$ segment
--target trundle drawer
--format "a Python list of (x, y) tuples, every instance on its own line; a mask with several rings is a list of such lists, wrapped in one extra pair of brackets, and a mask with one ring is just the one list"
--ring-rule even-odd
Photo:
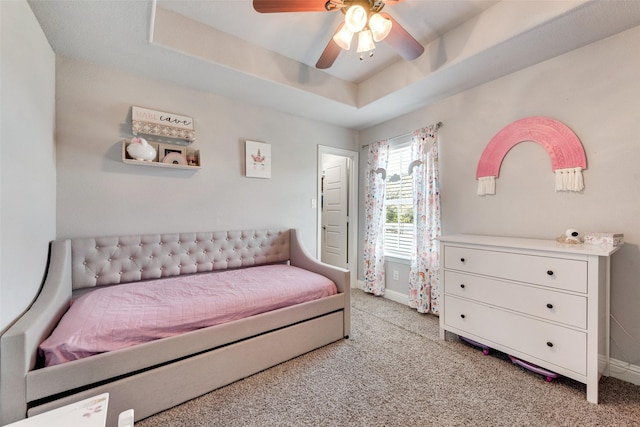
[(523, 282), (536, 284), (571, 291), (587, 293), (587, 261), (531, 255), (467, 248), (446, 245), (445, 250), (445, 268)]
[(499, 344), (572, 371), (582, 375), (586, 375), (587, 367), (587, 358), (586, 351), (587, 337), (586, 333), (523, 316), (459, 298), (449, 295), (445, 295), (445, 304), (446, 308), (444, 319), (445, 325)]
[(551, 290), (479, 276), (475, 276), (453, 271), (445, 271), (445, 293), (509, 309), (530, 315), (581, 328), (586, 329), (587, 325), (587, 298), (579, 295), (573, 295)]

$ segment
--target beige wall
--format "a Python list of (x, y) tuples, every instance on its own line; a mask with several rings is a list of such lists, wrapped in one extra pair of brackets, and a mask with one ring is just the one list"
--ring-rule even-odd
[[(630, 30), (443, 100), (432, 105), (360, 133), (360, 142), (367, 143), (393, 136), (439, 121), (444, 123), (440, 136), (443, 229), (445, 234), (462, 233), (490, 234), (553, 239), (569, 227), (584, 231), (610, 231), (624, 233), (626, 244), (612, 259), (612, 354), (615, 359), (640, 364), (640, 250), (640, 199), (638, 195), (640, 187), (640, 56), (637, 49), (640, 44), (640, 26)], [(578, 193), (556, 193), (549, 156), (541, 146), (532, 142), (518, 144), (507, 154), (502, 165), (495, 196), (477, 197), (475, 174), (478, 161), (486, 144), (500, 129), (517, 119), (539, 115), (552, 117), (567, 124), (580, 139), (586, 152), (588, 167), (584, 173), (585, 191)], [(362, 165), (366, 165), (366, 157), (361, 150)]]
[(0, 103), (0, 237), (0, 332), (12, 322), (31, 302), (40, 287), (45, 270), (48, 252), (48, 241), (55, 239), (55, 209), (56, 185), (54, 130), (55, 68), (54, 54), (28, 4), (24, 1), (0, 1), (0, 55)]
[[(118, 234), (239, 229), (273, 227), (294, 227), (300, 229), (308, 250), (316, 253), (316, 210), (311, 207), (311, 199), (317, 198), (317, 144), (354, 150), (354, 132), (178, 86), (148, 79), (72, 59), (58, 57), (57, 63), (57, 88), (56, 119), (58, 181), (57, 228), (59, 238)], [(195, 171), (174, 170), (125, 164), (121, 160), (121, 140), (131, 138), (130, 109), (133, 105), (189, 116), (195, 120), (196, 140), (191, 146), (200, 150), (202, 169)], [(270, 143), (273, 161), (271, 180), (244, 177), (244, 140)]]

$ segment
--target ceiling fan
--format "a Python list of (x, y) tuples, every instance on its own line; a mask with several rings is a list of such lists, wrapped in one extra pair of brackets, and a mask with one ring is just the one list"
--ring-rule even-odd
[(253, 6), (256, 11), (262, 13), (301, 12), (321, 12), (342, 11), (346, 18), (338, 27), (316, 64), (316, 68), (325, 69), (331, 67), (341, 51), (350, 49), (352, 39), (357, 33), (358, 37), (357, 53), (361, 53), (360, 59), (363, 59), (362, 53), (368, 52), (372, 57), (375, 43), (384, 40), (394, 48), (404, 60), (410, 61), (420, 56), (424, 51), (424, 47), (416, 40), (396, 21), (389, 15), (381, 11), (386, 3), (391, 4), (399, 3), (404, 0), (258, 0), (253, 0)]

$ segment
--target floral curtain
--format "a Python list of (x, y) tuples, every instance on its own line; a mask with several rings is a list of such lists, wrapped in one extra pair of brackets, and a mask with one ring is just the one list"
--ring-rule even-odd
[(415, 131), (412, 140), (412, 156), (410, 166), (413, 170), (414, 230), (415, 242), (412, 252), (409, 280), (409, 306), (422, 313), (439, 314), (439, 273), (440, 263), (438, 239), (441, 235), (440, 194), (438, 158), (438, 125), (432, 125)]
[(386, 181), (386, 172), (388, 161), (389, 145), (387, 141), (382, 141), (370, 145), (368, 152), (367, 172), (365, 187), (365, 230), (364, 255), (364, 291), (379, 296), (384, 294), (385, 287), (384, 264), (384, 225), (385, 221), (384, 204)]

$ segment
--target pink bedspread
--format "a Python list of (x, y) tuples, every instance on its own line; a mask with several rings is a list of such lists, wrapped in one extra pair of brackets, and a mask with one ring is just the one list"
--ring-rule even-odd
[(276, 309), (337, 294), (335, 283), (325, 277), (290, 265), (268, 265), (227, 271), (176, 277), (135, 283), (95, 290), (76, 299), (52, 333), (39, 347), (45, 358), (45, 367), (135, 345), (141, 343), (235, 320)]

